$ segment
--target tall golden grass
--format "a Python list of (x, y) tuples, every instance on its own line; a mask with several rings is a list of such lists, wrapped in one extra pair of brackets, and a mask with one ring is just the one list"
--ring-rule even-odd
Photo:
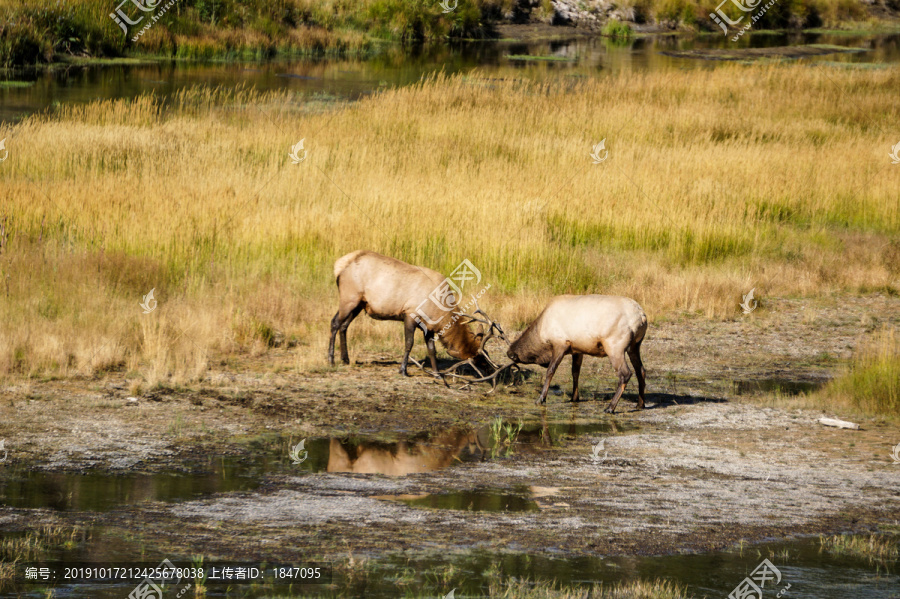
[[(123, 367), (149, 381), (197, 378), (213, 361), (244, 352), (261, 353), (282, 339), (296, 345), (297, 367), (321, 364), (335, 302), (332, 262), (346, 251), (368, 248), (449, 273), (464, 257), (480, 268), (491, 290), (480, 304), (511, 329), (523, 325), (552, 293), (595, 292), (631, 295), (653, 318), (687, 311), (721, 319), (736, 315), (741, 294), (756, 286), (758, 295), (793, 296), (897, 290), (900, 169), (887, 157), (900, 113), (898, 68), (863, 73), (798, 65), (636, 73), (576, 80), (482, 76), (438, 77), (325, 111), (296, 95), (200, 88), (182, 92), (167, 102), (153, 96), (69, 106), (0, 128), (11, 155), (0, 166), (4, 236), (0, 267), (0, 373), (70, 376)], [(400, 328), (359, 319), (351, 332), (351, 350), (399, 347)], [(609, 159), (592, 165), (591, 147), (605, 138)], [(137, 304), (154, 287), (158, 308), (146, 315)], [(305, 161), (292, 165), (287, 150), (304, 138)]]

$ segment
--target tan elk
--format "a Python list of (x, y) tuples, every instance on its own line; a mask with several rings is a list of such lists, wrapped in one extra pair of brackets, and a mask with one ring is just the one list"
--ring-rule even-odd
[(606, 412), (613, 413), (632, 373), (624, 359), (627, 353), (636, 371), (639, 385), (638, 409), (644, 408), (645, 372), (640, 355), (640, 347), (647, 329), (647, 318), (641, 307), (633, 300), (625, 297), (596, 295), (564, 295), (553, 298), (543, 311), (508, 349), (508, 357), (516, 363), (535, 364), (548, 367), (542, 389), (536, 404), (545, 403), (552, 377), (566, 355), (572, 354), (573, 401), (579, 401), (578, 381), (584, 354), (599, 357), (608, 356), (619, 377), (619, 384), (611, 403)]
[[(334, 364), (335, 336), (340, 332), (341, 360), (349, 365), (346, 333), (351, 322), (363, 309), (372, 318), (380, 320), (396, 320), (404, 322), (405, 336), (405, 350), (399, 372), (406, 376), (409, 356), (413, 346), (416, 329), (422, 330), (433, 371), (438, 372), (435, 350), (434, 337), (438, 332), (443, 331), (439, 338), (452, 357), (462, 360), (476, 358), (481, 366), (486, 366), (480, 360), (481, 336), (473, 333), (466, 324), (473, 321), (461, 319), (451, 308), (460, 298), (452, 298), (444, 276), (434, 270), (409, 264), (374, 252), (359, 250), (343, 256), (335, 262), (334, 271), (339, 293), (339, 308), (331, 323), (331, 334), (328, 355), (330, 364)], [(439, 296), (440, 305), (430, 298)]]

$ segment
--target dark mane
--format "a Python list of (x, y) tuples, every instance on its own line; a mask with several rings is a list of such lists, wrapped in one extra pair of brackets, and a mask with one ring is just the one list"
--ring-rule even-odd
[(452, 313), (448, 313), (441, 323), (441, 327), (438, 331), (442, 330), (448, 323), (452, 323), (444, 333), (438, 337), (443, 346), (457, 359), (468, 359), (474, 357), (478, 352), (480, 348), (479, 344), (474, 334), (467, 325), (460, 324), (460, 321), (453, 322), (454, 315), (457, 319), (462, 318)]

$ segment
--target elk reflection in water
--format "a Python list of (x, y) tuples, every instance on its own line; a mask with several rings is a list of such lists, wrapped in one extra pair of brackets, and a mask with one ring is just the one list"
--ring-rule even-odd
[(456, 462), (470, 462), (486, 460), (492, 457), (536, 453), (551, 445), (559, 435), (574, 435), (587, 433), (581, 425), (549, 426), (545, 424), (525, 426), (510, 444), (501, 453), (492, 452), (493, 445), (507, 441), (493, 437), (489, 425), (476, 429), (449, 429), (433, 434), (419, 436), (393, 443), (375, 442), (352, 443), (346, 440), (334, 438), (330, 439), (327, 472), (340, 472), (397, 476), (427, 472), (445, 468)]
[(470, 461), (477, 459), (483, 452), (483, 447), (476, 432), (454, 431), (446, 431), (426, 440), (407, 440), (394, 443), (385, 443), (371, 442), (354, 445), (335, 438), (331, 438), (327, 472), (374, 473), (396, 476), (426, 472), (444, 468), (452, 464), (456, 459)]

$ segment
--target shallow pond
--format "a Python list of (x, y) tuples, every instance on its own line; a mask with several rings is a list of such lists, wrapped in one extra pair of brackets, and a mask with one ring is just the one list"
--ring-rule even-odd
[[(371, 474), (398, 476), (441, 469), (460, 463), (501, 458), (513, 452), (534, 452), (585, 435), (605, 435), (634, 429), (634, 425), (612, 421), (595, 423), (571, 423), (524, 424), (520, 430), (517, 423), (494, 423), (471, 429), (456, 428), (402, 436), (400, 441), (384, 442), (365, 435), (301, 440), (274, 435), (249, 443), (244, 454), (212, 456), (201, 459), (188, 459), (161, 472), (123, 473), (93, 470), (64, 472), (35, 469), (33, 465), (8, 465), (0, 469), (0, 505), (18, 508), (46, 508), (55, 510), (103, 512), (150, 501), (168, 502), (195, 499), (217, 493), (255, 490), (269, 473), (302, 474), (321, 472)], [(446, 498), (434, 500), (443, 505), (455, 501), (469, 504), (475, 497), (455, 500)]]
[[(124, 475), (97, 472), (65, 473), (10, 467), (0, 469), (0, 501), (7, 506), (84, 512), (81, 517), (112, 509), (127, 519), (129, 508), (143, 501), (173, 502), (235, 491), (249, 491), (261, 485), (269, 473), (372, 472), (393, 475), (432, 470), (480, 460), (502, 460), (507, 453), (547, 451), (586, 436), (589, 441), (630, 431), (635, 427), (610, 420), (597, 423), (559, 422), (523, 424), (496, 421), (471, 429), (452, 428), (400, 437), (398, 441), (387, 442), (363, 435), (302, 440), (273, 435), (248, 443), (243, 454), (188, 460), (165, 472)], [(487, 596), (491, 576), (585, 585), (662, 577), (684, 584), (697, 596), (726, 597), (765, 557), (779, 570), (780, 581), (763, 595), (772, 598), (789, 584), (785, 597), (824, 599), (854, 597), (885, 599), (896, 597), (900, 579), (894, 572), (855, 558), (833, 556), (820, 551), (817, 538), (746, 546), (741, 550), (689, 555), (619, 557), (555, 555), (551, 545), (540, 555), (467, 550), (467, 540), (461, 537), (454, 551), (442, 554), (390, 556), (369, 560), (366, 575), (348, 578), (344, 571), (336, 571), (334, 582), (346, 595), (358, 597), (393, 597), (405, 595), (443, 596), (455, 587), (455, 597)], [(383, 500), (401, 501), (416, 509), (526, 513), (541, 510), (530, 486), (506, 489), (480, 489), (414, 496), (382, 496)], [(148, 550), (142, 543), (107, 534), (103, 527), (87, 525), (86, 534), (68, 547), (50, 552), (44, 563), (58, 569), (80, 562), (148, 562)], [(55, 598), (122, 599), (134, 589), (135, 582), (55, 585)], [(207, 584), (207, 597), (297, 597), (298, 587), (238, 585), (226, 586)], [(46, 585), (20, 582), (0, 588), (0, 597), (46, 597)], [(328, 594), (334, 590), (324, 586), (303, 586), (303, 595)], [(0, 543), (23, 537), (23, 533), (1, 533)], [(168, 556), (179, 565), (191, 566), (189, 556)], [(162, 597), (176, 597), (183, 584), (170, 587)]]

